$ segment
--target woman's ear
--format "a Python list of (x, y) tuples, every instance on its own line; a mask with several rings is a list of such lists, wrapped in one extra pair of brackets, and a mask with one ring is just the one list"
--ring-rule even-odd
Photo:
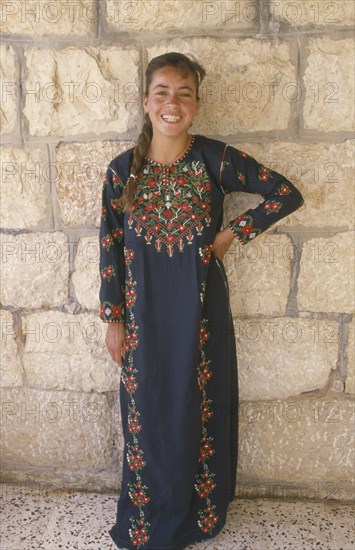
[(148, 97), (146, 96), (144, 96), (143, 101), (143, 107), (145, 112), (147, 113), (148, 111), (147, 105), (148, 103)]

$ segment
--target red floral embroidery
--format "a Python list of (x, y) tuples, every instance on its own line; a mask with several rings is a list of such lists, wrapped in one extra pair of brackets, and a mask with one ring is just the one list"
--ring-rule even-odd
[(139, 418), (140, 414), (139, 413), (134, 406), (129, 406), (128, 425), (129, 431), (132, 433), (137, 433), (141, 430), (141, 426), (139, 423)]
[(139, 483), (134, 484), (130, 483), (128, 484), (129, 490), (129, 495), (134, 505), (139, 506), (137, 507), (142, 506), (146, 504), (150, 501), (150, 499), (147, 494), (147, 487), (142, 485), (143, 484)]
[(179, 252), (183, 251), (185, 243), (190, 244), (194, 237), (195, 232), (201, 234), (205, 226), (209, 226), (211, 221), (210, 211), (211, 205), (210, 191), (211, 187), (205, 165), (201, 162), (195, 161), (188, 165), (182, 160), (169, 167), (156, 166), (154, 162), (149, 160), (140, 175), (141, 182), (136, 192), (133, 209), (128, 219), (128, 229), (134, 229), (138, 236), (143, 236), (147, 245), (154, 244), (158, 252), (165, 248), (171, 258), (176, 248)]
[(282, 207), (282, 203), (281, 203), (278, 201), (274, 200), (270, 200), (270, 201), (265, 202), (264, 206), (263, 206), (266, 211), (267, 215), (274, 212), (275, 213), (279, 211)]
[(262, 165), (260, 165), (260, 167), (258, 175), (259, 180), (263, 181), (267, 181), (270, 177), (270, 169), (267, 168)]
[(119, 228), (113, 231), (112, 232), (112, 238), (117, 240), (120, 241), (122, 239), (124, 232), (123, 228)]
[(243, 235), (250, 235), (253, 231), (253, 226), (249, 225), (244, 225), (246, 226), (242, 227), (241, 231)]
[(208, 244), (204, 246), (199, 248), (199, 254), (201, 258), (201, 260), (204, 264), (208, 265), (210, 261), (213, 246), (212, 244)]
[(106, 280), (108, 281), (112, 280), (110, 279), (115, 276), (115, 270), (113, 265), (108, 265), (110, 266), (106, 266), (102, 271), (101, 269), (101, 278)]
[(114, 174), (112, 178), (113, 187), (116, 188), (118, 186), (123, 186), (123, 183), (120, 177), (116, 174)]
[(212, 375), (212, 373), (207, 362), (203, 359), (200, 364), (199, 377), (199, 385), (201, 390), (203, 390), (207, 382), (211, 379)]
[(130, 537), (133, 545), (137, 546), (139, 548), (149, 540), (148, 529), (150, 525), (149, 523), (144, 521), (144, 518), (139, 520), (133, 520), (132, 527), (129, 531)]
[(127, 458), (129, 466), (129, 469), (135, 472), (139, 472), (138, 471), (146, 466), (146, 463), (143, 458), (143, 451), (139, 449), (137, 445), (136, 444), (133, 448), (130, 444), (127, 445), (128, 449)]
[(140, 421), (140, 414), (137, 408), (134, 397), (136, 392), (139, 388), (136, 376), (138, 371), (134, 366), (134, 357), (133, 353), (139, 344), (138, 327), (135, 322), (134, 309), (137, 297), (136, 288), (137, 283), (133, 278), (131, 264), (135, 255), (134, 251), (124, 246), (124, 257), (127, 270), (125, 294), (126, 298), (126, 303), (129, 319), (125, 327), (127, 360), (125, 360), (122, 370), (121, 379), (126, 390), (130, 397), (130, 402), (128, 406), (128, 430), (132, 437), (132, 442), (126, 442), (127, 451), (126, 456), (129, 469), (135, 477), (134, 482), (128, 483), (129, 495), (133, 505), (137, 507), (139, 514), (139, 518), (135, 519), (133, 515), (130, 519), (131, 525), (129, 532), (131, 543), (138, 549), (148, 541), (150, 537), (148, 531), (151, 524), (145, 520), (145, 515), (144, 508), (150, 500), (148, 493), (148, 487), (143, 484), (141, 475), (146, 465), (143, 451), (140, 447), (140, 443), (138, 438), (142, 428)]
[(121, 317), (122, 313), (122, 308), (118, 305), (112, 307), (112, 314), (115, 320), (116, 319), (120, 317)]
[[(137, 327), (134, 322), (132, 323), (128, 323), (126, 326), (126, 351), (134, 350), (136, 348), (138, 344), (138, 340)], [(127, 306), (128, 308), (128, 303)]]
[(128, 308), (132, 307), (135, 304), (136, 300), (136, 293), (134, 289), (132, 286), (131, 281), (127, 281), (127, 285), (125, 296), (126, 294), (126, 303)]
[(206, 500), (205, 509), (198, 512), (199, 518), (197, 522), (203, 533), (211, 533), (213, 528), (219, 519), (216, 513), (216, 506), (211, 504), (210, 496), (216, 487), (214, 479), (214, 474), (209, 471), (208, 462), (209, 458), (215, 454), (215, 450), (213, 447), (213, 438), (208, 435), (206, 424), (213, 415), (212, 406), (212, 400), (208, 399), (205, 389), (207, 383), (212, 377), (212, 371), (210, 365), (211, 361), (206, 359), (206, 355), (203, 347), (209, 338), (210, 334), (207, 329), (207, 319), (202, 319), (200, 327), (199, 343), (200, 357), (200, 361), (198, 367), (198, 382), (202, 395), (201, 410), (202, 432), (199, 462), (201, 470), (195, 476), (195, 489), (199, 497)]
[(196, 484), (196, 489), (198, 494), (200, 498), (205, 498), (216, 488), (216, 484), (213, 480), (214, 476), (215, 475), (208, 472), (204, 472), (201, 476), (197, 476), (196, 479), (197, 483)]
[(108, 251), (113, 244), (113, 240), (111, 236), (112, 235), (107, 235), (101, 240), (101, 244), (102, 248)]
[(282, 184), (278, 190), (277, 191), (278, 194), (281, 195), (287, 195), (291, 194), (291, 190), (290, 189), (286, 184)]
[(122, 371), (122, 375), (121, 375), (123, 383), (126, 389), (129, 394), (133, 394), (137, 389), (139, 387), (134, 374), (138, 371), (134, 369), (132, 365), (128, 367), (127, 367), (123, 373)]
[(250, 215), (240, 214), (235, 220), (230, 221), (228, 225), (232, 230), (237, 237), (238, 237), (242, 244), (245, 244), (262, 232), (262, 229), (256, 228), (253, 224), (253, 219)]
[(111, 199), (111, 205), (113, 210), (119, 212), (123, 211), (122, 210), (121, 203), (120, 199)]
[[(208, 420), (213, 416), (213, 411), (212, 413), (211, 407), (212, 401), (210, 400), (205, 399), (202, 401), (201, 408), (201, 412), (202, 422), (204, 423)], [(206, 381), (205, 384), (207, 381), (206, 379)]]
[(240, 182), (244, 185), (246, 184), (246, 179), (245, 177), (241, 172), (237, 171), (237, 177)]
[(213, 438), (204, 436), (201, 440), (201, 444), (199, 462), (203, 462), (208, 458), (214, 454), (215, 454), (215, 450), (213, 449), (212, 444)]
[(120, 304), (113, 304), (108, 301), (104, 301), (100, 306), (99, 317), (106, 322), (124, 321), (125, 313), (125, 305), (123, 300)]
[(212, 530), (218, 520), (218, 515), (216, 515), (215, 510), (215, 506), (209, 506), (203, 511), (199, 511), (199, 513), (200, 519), (198, 523), (202, 531), (207, 534), (207, 533), (211, 533)]

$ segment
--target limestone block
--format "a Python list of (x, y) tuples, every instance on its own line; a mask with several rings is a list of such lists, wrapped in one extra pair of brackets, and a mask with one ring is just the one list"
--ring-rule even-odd
[(57, 195), (63, 222), (67, 226), (94, 225), (99, 226), (101, 215), (101, 196), (102, 186), (108, 164), (113, 158), (133, 146), (134, 142), (102, 141), (96, 141), (87, 143), (62, 143), (57, 146), (56, 153)]
[(85, 394), (74, 392), (41, 391), (27, 388), (2, 391), (2, 398), (3, 423), (2, 430), (2, 458), (4, 463), (23, 462), (39, 468), (55, 468), (60, 467), (75, 471), (87, 468), (94, 469), (102, 469), (111, 465), (112, 435), (110, 412), (106, 396), (95, 394)]
[(354, 81), (352, 77), (354, 70), (353, 40), (349, 38), (338, 40), (332, 40), (327, 36), (319, 38), (311, 38), (309, 44), (309, 53), (304, 78), (305, 96), (303, 114), (303, 124), (305, 129), (321, 132), (355, 131), (353, 98), (354, 96)]
[(28, 121), (30, 134), (34, 136), (63, 136), (93, 133), (97, 135), (109, 132), (123, 133), (133, 128), (138, 111), (138, 53), (134, 50), (125, 50), (113, 47), (105, 49), (68, 47), (60, 50), (53, 50), (33, 48), (26, 52), (25, 113)]
[(348, 340), (346, 349), (347, 357), (347, 374), (345, 386), (345, 392), (355, 394), (355, 323), (354, 319), (349, 323), (348, 334)]
[(296, 75), (294, 62), (292, 58), (289, 44), (283, 43), (278, 44), (250, 39), (236, 39), (222, 40), (207, 38), (178, 39), (158, 47), (148, 48), (148, 60), (167, 51), (167, 47), (171, 50), (194, 55), (207, 71), (207, 75), (201, 87), (201, 108), (192, 127), (193, 132), (208, 135), (226, 135), (241, 132), (250, 132), (271, 131), (287, 129), (291, 112), (291, 106), (294, 102)]
[(145, 0), (138, 2), (131, 2), (127, 0), (107, 0), (107, 20), (110, 25), (121, 31), (146, 30), (163, 30), (168, 29), (184, 30), (190, 28), (207, 29), (211, 27), (225, 29), (236, 29), (249, 27), (259, 23), (259, 6), (255, 0), (227, 1), (204, 2), (203, 0), (181, 0), (177, 2), (172, 0)]
[(273, 20), (284, 22), (294, 27), (308, 26), (310, 25), (318, 27), (329, 27), (352, 26), (354, 21), (354, 4), (353, 0), (338, 0), (331, 2), (314, 2), (314, 0), (300, 0), (296, 1), (284, 0), (271, 0), (270, 10)]
[(237, 344), (240, 393), (240, 400), (286, 399), (304, 392), (316, 390), (324, 387), (327, 383), (331, 370), (336, 368), (336, 363), (338, 355), (338, 324), (334, 321), (294, 318), (287, 317), (262, 319), (256, 318), (247, 320), (237, 319), (234, 323)]
[(1, 151), (1, 197), (0, 210), (3, 229), (26, 229), (34, 227), (49, 218), (49, 193), (50, 187), (49, 164), (42, 150), (38, 149), (3, 147)]
[(13, 318), (10, 312), (5, 310), (0, 310), (1, 340), (0, 380), (2, 387), (10, 387), (22, 385), (22, 375), (23, 373), (16, 341), (16, 337), (19, 332), (18, 328), (14, 322)]
[(240, 407), (240, 450), (238, 467), (243, 476), (250, 479), (265, 480), (273, 480), (304, 483), (311, 482), (330, 482), (335, 484), (334, 491), (336, 499), (337, 486), (340, 490), (342, 482), (346, 479), (350, 485), (353, 478), (354, 448), (354, 401), (348, 397), (339, 398), (301, 397), (285, 401), (244, 402)]
[(16, 489), (24, 492), (24, 500), (32, 489), (37, 492), (37, 499), (41, 498), (48, 512), (48, 502), (54, 503), (52, 492), (53, 490), (58, 497), (59, 502), (63, 502), (64, 497), (63, 493), (66, 487), (69, 493), (69, 498), (72, 498), (72, 494), (74, 490), (82, 490), (87, 503), (88, 492), (107, 492), (116, 491), (118, 496), (121, 483), (121, 476), (122, 468), (118, 461), (112, 462), (107, 469), (98, 471), (92, 470), (75, 470), (68, 468), (44, 469), (40, 470), (34, 466), (30, 467), (26, 462), (16, 466), (12, 464), (3, 465), (2, 470), (1, 479), (3, 484), (16, 483)]
[(86, 308), (94, 310), (98, 312), (99, 306), (99, 289), (100, 285), (99, 262), (99, 255), (100, 251), (99, 240), (99, 235), (89, 237), (83, 237), (79, 240), (75, 260), (75, 268), (72, 277), (76, 297), (79, 303)]
[(34, 308), (60, 306), (66, 303), (68, 296), (68, 279), (69, 275), (68, 256), (68, 244), (65, 234), (58, 232), (50, 233), (37, 233), (13, 235), (7, 234), (1, 235), (2, 264), (1, 275), (1, 301), (4, 305), (18, 307), (27, 307)]
[(354, 283), (354, 234), (350, 232), (338, 234), (330, 238), (313, 238), (303, 244), (299, 277), (298, 282), (298, 302), (299, 310), (305, 312), (315, 311), (324, 312), (353, 313)]
[(18, 114), (17, 113), (17, 104), (19, 89), (17, 71), (15, 61), (15, 53), (12, 47), (6, 44), (0, 44), (0, 53), (1, 63), (0, 74), (2, 82), (2, 98), (0, 106), (0, 133), (5, 134), (11, 132), (16, 127)]
[(267, 231), (246, 245), (241, 245), (235, 240), (222, 259), (226, 269), (229, 284), (231, 308), (234, 316), (239, 318), (257, 315), (276, 316), (285, 314), (290, 285), (291, 263), (294, 252), (291, 241), (285, 235), (272, 235)]
[(304, 206), (279, 222), (285, 226), (293, 226), (299, 224), (308, 227), (319, 227), (332, 226), (352, 229), (354, 225), (355, 201), (353, 184), (354, 162), (354, 142), (349, 140), (342, 143), (320, 143), (270, 142), (265, 144), (256, 160), (286, 176), (301, 192), (305, 200)]
[(23, 332), (25, 338), (24, 357), (24, 368), (28, 383), (33, 387), (49, 390), (65, 390), (89, 392), (94, 391), (98, 393), (117, 389), (119, 377), (119, 368), (110, 358), (104, 342), (107, 326), (94, 314), (88, 314), (72, 315), (56, 311), (50, 311), (24, 315)]
[(84, 36), (94, 32), (94, 27), (98, 17), (95, 2), (88, 2), (84, 0), (76, 0), (73, 2), (68, 2), (28, 0), (13, 0), (9, 2), (4, 2), (0, 9), (0, 31), (4, 33), (36, 35), (38, 36), (67, 35)]

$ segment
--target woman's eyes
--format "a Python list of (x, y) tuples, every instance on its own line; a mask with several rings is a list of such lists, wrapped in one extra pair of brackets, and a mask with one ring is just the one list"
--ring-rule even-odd
[[(190, 98), (193, 96), (189, 93), (183, 92), (179, 94), (181, 95), (179, 96), (184, 97)], [(159, 91), (161, 92), (157, 92), (157, 95), (159, 95), (163, 96), (168, 95), (168, 92), (164, 91)]]

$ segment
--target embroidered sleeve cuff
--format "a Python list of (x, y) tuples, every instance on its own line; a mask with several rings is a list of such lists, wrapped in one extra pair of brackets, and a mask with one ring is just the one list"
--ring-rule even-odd
[(100, 308), (99, 316), (102, 321), (106, 323), (119, 322), (125, 322), (125, 305), (123, 301), (120, 304), (116, 305), (108, 301), (106, 301), (101, 303)]
[(262, 232), (262, 230), (253, 226), (253, 221), (251, 216), (245, 215), (241, 215), (236, 218), (228, 223), (228, 225), (232, 230), (235, 235), (238, 239), (241, 244), (245, 245), (253, 239)]

